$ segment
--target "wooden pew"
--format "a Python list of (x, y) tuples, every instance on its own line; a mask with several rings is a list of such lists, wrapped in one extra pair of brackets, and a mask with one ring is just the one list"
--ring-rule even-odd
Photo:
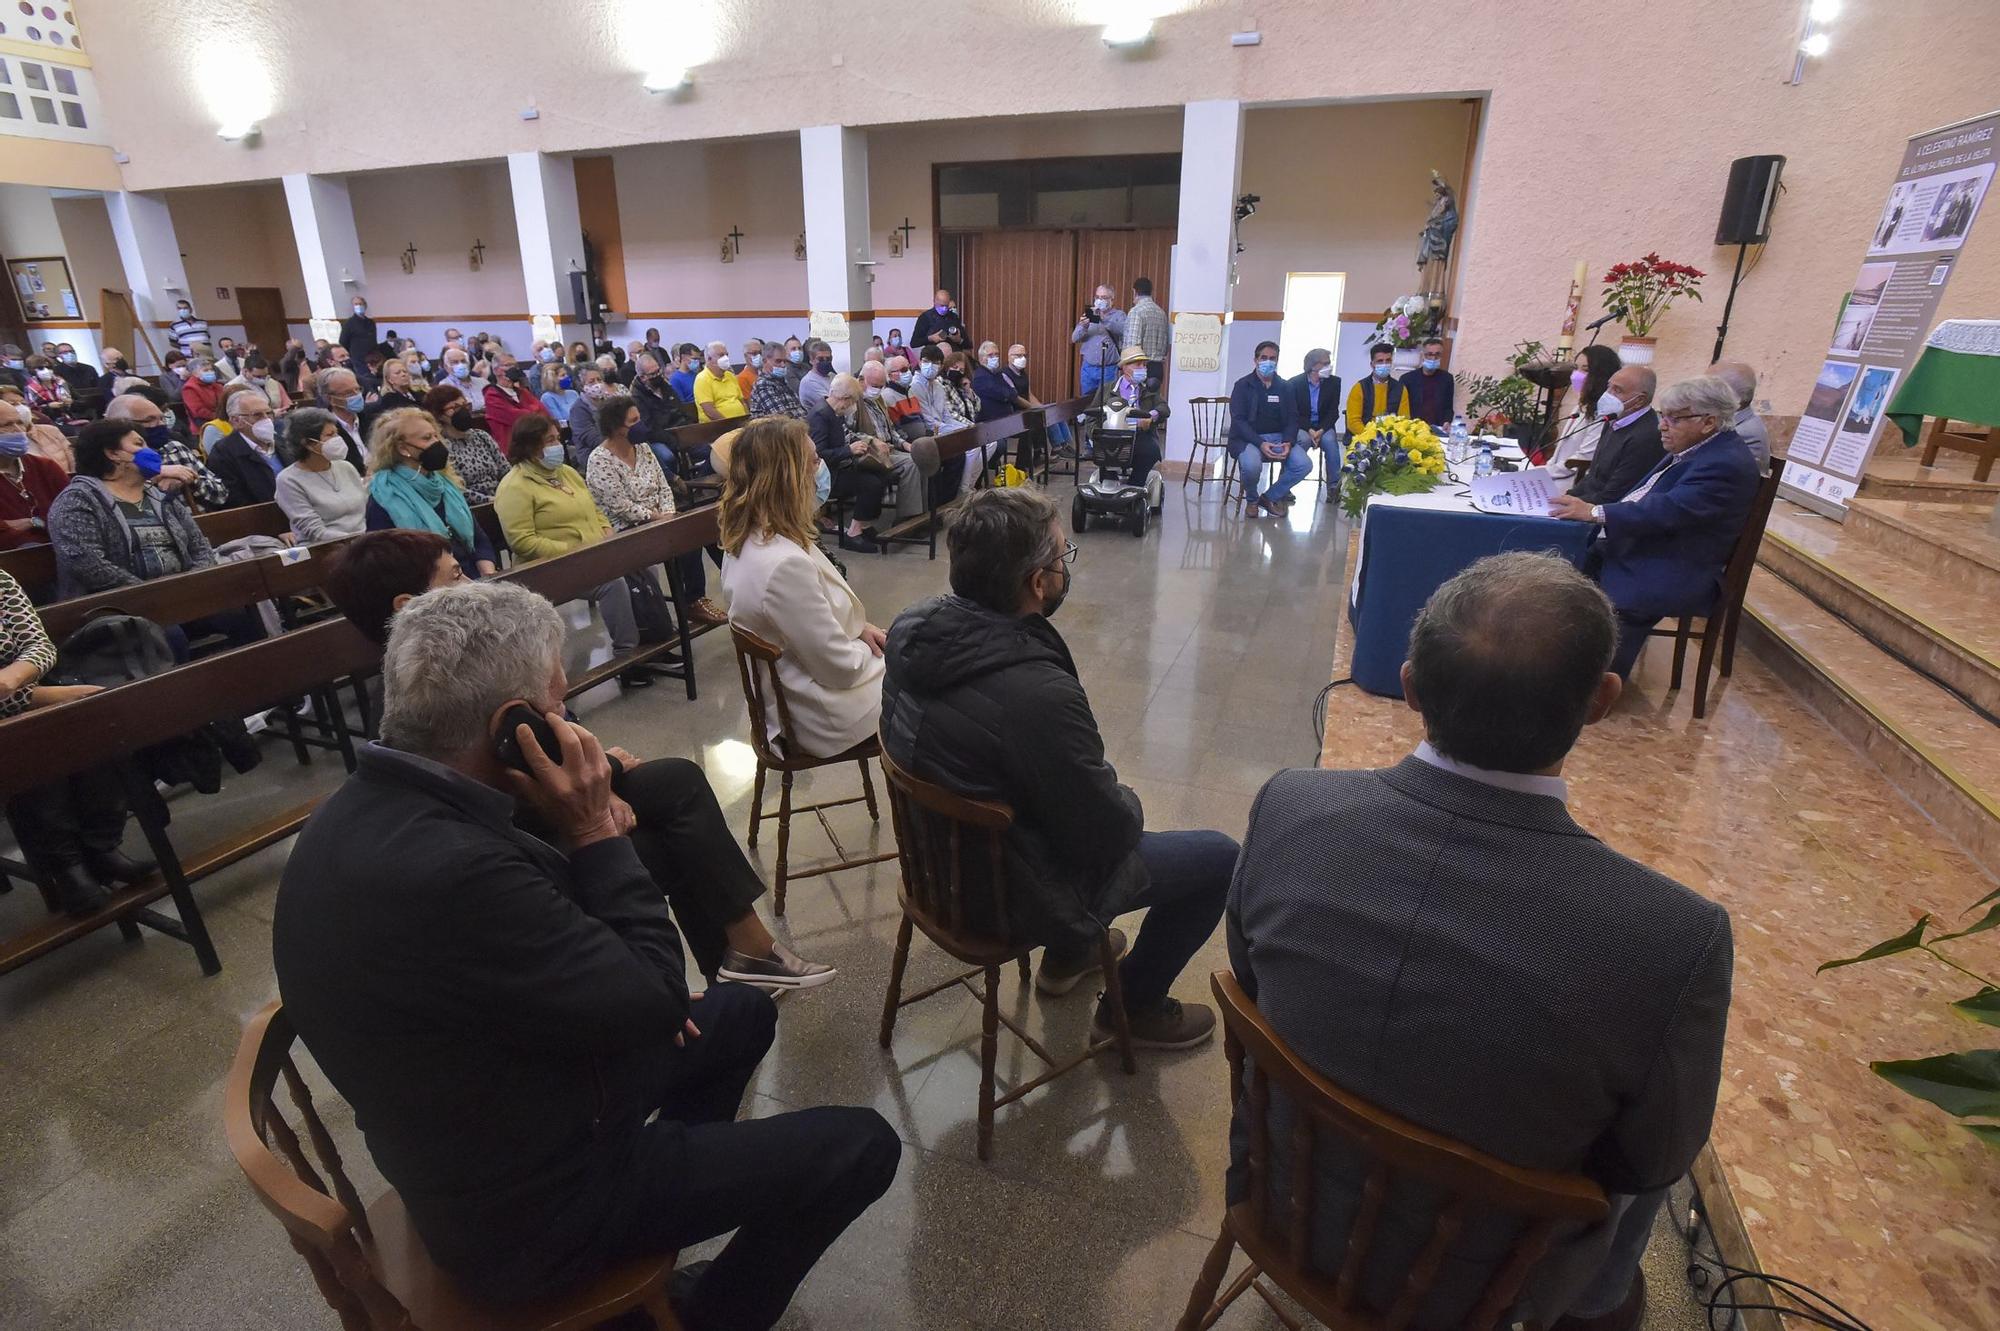
[(39, 604), (52, 598), (55, 594), (57, 571), (52, 545), (44, 543), (25, 546), (0, 552), (0, 570), (12, 575), (32, 600)]
[[(1047, 481), (1050, 450), (1046, 425), (1053, 421), (1072, 422), (1090, 407), (1090, 399), (1079, 397), (970, 426), (936, 437), (941, 468), (959, 461), (973, 449), (1018, 438), (1022, 440), (1020, 457), (1024, 463), (1037, 453), (1043, 458), (1042, 481)], [(936, 508), (927, 504), (925, 512), (904, 517), (876, 536), (886, 549), (888, 543), (927, 543), (930, 558), (935, 559), (938, 525)]]
[(207, 511), (196, 514), (196, 523), (212, 546), (220, 546), (230, 541), (256, 535), (284, 538), (289, 532), (289, 521), (274, 502)]

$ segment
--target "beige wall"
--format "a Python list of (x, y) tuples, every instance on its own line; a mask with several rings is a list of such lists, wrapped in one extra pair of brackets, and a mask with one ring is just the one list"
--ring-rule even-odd
[(100, 294), (103, 289), (128, 290), (106, 204), (100, 194), (58, 198), (53, 203), (84, 319), (95, 321), (101, 319)]
[[(509, 178), (505, 162), (493, 161), (415, 171), (380, 171), (349, 176), (348, 185), (364, 265), (369, 309), (385, 329), (427, 314), (468, 319), (509, 315), (524, 318), (528, 308)], [(410, 243), (417, 248), (415, 273), (403, 273), (400, 256)], [(469, 253), (476, 239), (484, 244), (481, 269), (472, 270)], [(297, 305), (287, 313), (306, 313), (302, 286)], [(283, 242), (297, 255), (286, 219)]]
[[(645, 318), (686, 311), (804, 311), (807, 301), (805, 265), (794, 257), (795, 240), (804, 227), (799, 139), (794, 135), (762, 139), (652, 145), (613, 152), (628, 291), (633, 312)], [(734, 229), (743, 232), (740, 254), (728, 265), (720, 260), (721, 238)]]
[(23, 185), (0, 185), (0, 256), (10, 259), (60, 255), (64, 253), (61, 229), (49, 190)]
[[(188, 293), (198, 313), (212, 325), (236, 327), (241, 319), (235, 291), (239, 286), (276, 287), (284, 293), (287, 315), (302, 314), (306, 297), (282, 187), (276, 182), (173, 191), (167, 198), (176, 236), (186, 263)], [(216, 294), (226, 288), (227, 297)]]
[(0, 137), (0, 182), (66, 189), (117, 189), (121, 184), (120, 170), (109, 147), (6, 135)]

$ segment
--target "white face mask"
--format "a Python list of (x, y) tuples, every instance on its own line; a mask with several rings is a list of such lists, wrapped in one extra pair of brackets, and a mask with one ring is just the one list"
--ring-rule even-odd
[(733, 359), (726, 355), (717, 359), (717, 368), (719, 372), (725, 373), (733, 368)]
[(1623, 416), (1627, 410), (1623, 400), (1608, 390), (1600, 395), (1597, 404), (1598, 416), (1613, 419)]
[(258, 441), (268, 447), (273, 441), (275, 436), (275, 424), (271, 419), (265, 418), (255, 421), (250, 427), (250, 434)]
[(346, 460), (348, 453), (348, 448), (346, 443), (343, 439), (336, 437), (322, 442), (319, 449), (321, 456), (329, 462), (338, 462)]
[(879, 386), (870, 385), (864, 388), (864, 397), (871, 399), (877, 399), (882, 395), (883, 389)]
[(1025, 356), (1013, 357), (1011, 363), (1013, 368), (1017, 370), (1026, 370), (1028, 362)]

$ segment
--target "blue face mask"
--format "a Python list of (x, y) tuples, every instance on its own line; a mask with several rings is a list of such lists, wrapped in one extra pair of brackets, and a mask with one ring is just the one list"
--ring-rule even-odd
[(540, 460), (543, 466), (552, 471), (564, 465), (566, 461), (566, 455), (563, 446), (559, 443), (553, 443), (545, 446), (541, 451)]
[(134, 451), (132, 458), (133, 465), (143, 478), (150, 479), (159, 475), (164, 464), (161, 454), (151, 447), (143, 447)]
[(0, 457), (22, 457), (28, 452), (28, 439), (23, 432), (0, 433)]
[(779, 363), (772, 366), (771, 373), (776, 377), (782, 380), (788, 378), (790, 366), (784, 363)]
[(1146, 367), (1142, 364), (1134, 364), (1127, 370), (1127, 376), (1134, 385), (1142, 384), (1146, 381), (1147, 375)]
[(463, 380), (469, 378), (470, 374), (469, 364), (465, 362), (452, 363), (450, 369), (452, 377)]
[(351, 412), (359, 413), (364, 407), (367, 402), (364, 395), (359, 392), (346, 396), (343, 401), (346, 408)]
[(802, 350), (798, 349), (793, 349), (788, 352), (788, 359), (790, 363), (795, 365), (802, 364), (804, 360), (804, 356)]
[(1425, 358), (1422, 362), (1422, 368), (1427, 371), (1435, 371), (1439, 369), (1440, 365), (1440, 360), (1434, 358)]
[(572, 379), (566, 375), (558, 379), (559, 390), (568, 391), (572, 386)]
[(1000, 369), (1001, 358), (997, 356), (993, 356), (985, 359), (983, 363), (985, 367), (992, 372), (996, 372)]
[(1387, 380), (1393, 367), (1387, 363), (1372, 365), (1372, 372), (1374, 377), (1379, 380)]
[(818, 503), (823, 504), (829, 500), (831, 492), (831, 475), (830, 470), (823, 459), (818, 464), (815, 481), (816, 498)]
[(924, 362), (921, 368), (921, 372), (926, 379), (935, 379), (941, 371), (941, 365), (934, 362)]
[(199, 372), (198, 377), (199, 381), (205, 384), (209, 384), (214, 383), (217, 379), (217, 373), (213, 370), (204, 370)]
[(1267, 378), (1274, 374), (1277, 366), (1276, 360), (1268, 359), (1260, 359), (1257, 363), (1257, 372), (1262, 376)]

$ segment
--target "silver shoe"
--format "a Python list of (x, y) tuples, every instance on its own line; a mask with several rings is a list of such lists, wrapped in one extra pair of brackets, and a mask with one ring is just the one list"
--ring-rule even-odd
[(793, 989), (811, 988), (831, 981), (837, 974), (835, 967), (803, 959), (779, 942), (774, 941), (770, 957), (752, 958), (733, 948), (727, 948), (716, 978), (772, 988)]

